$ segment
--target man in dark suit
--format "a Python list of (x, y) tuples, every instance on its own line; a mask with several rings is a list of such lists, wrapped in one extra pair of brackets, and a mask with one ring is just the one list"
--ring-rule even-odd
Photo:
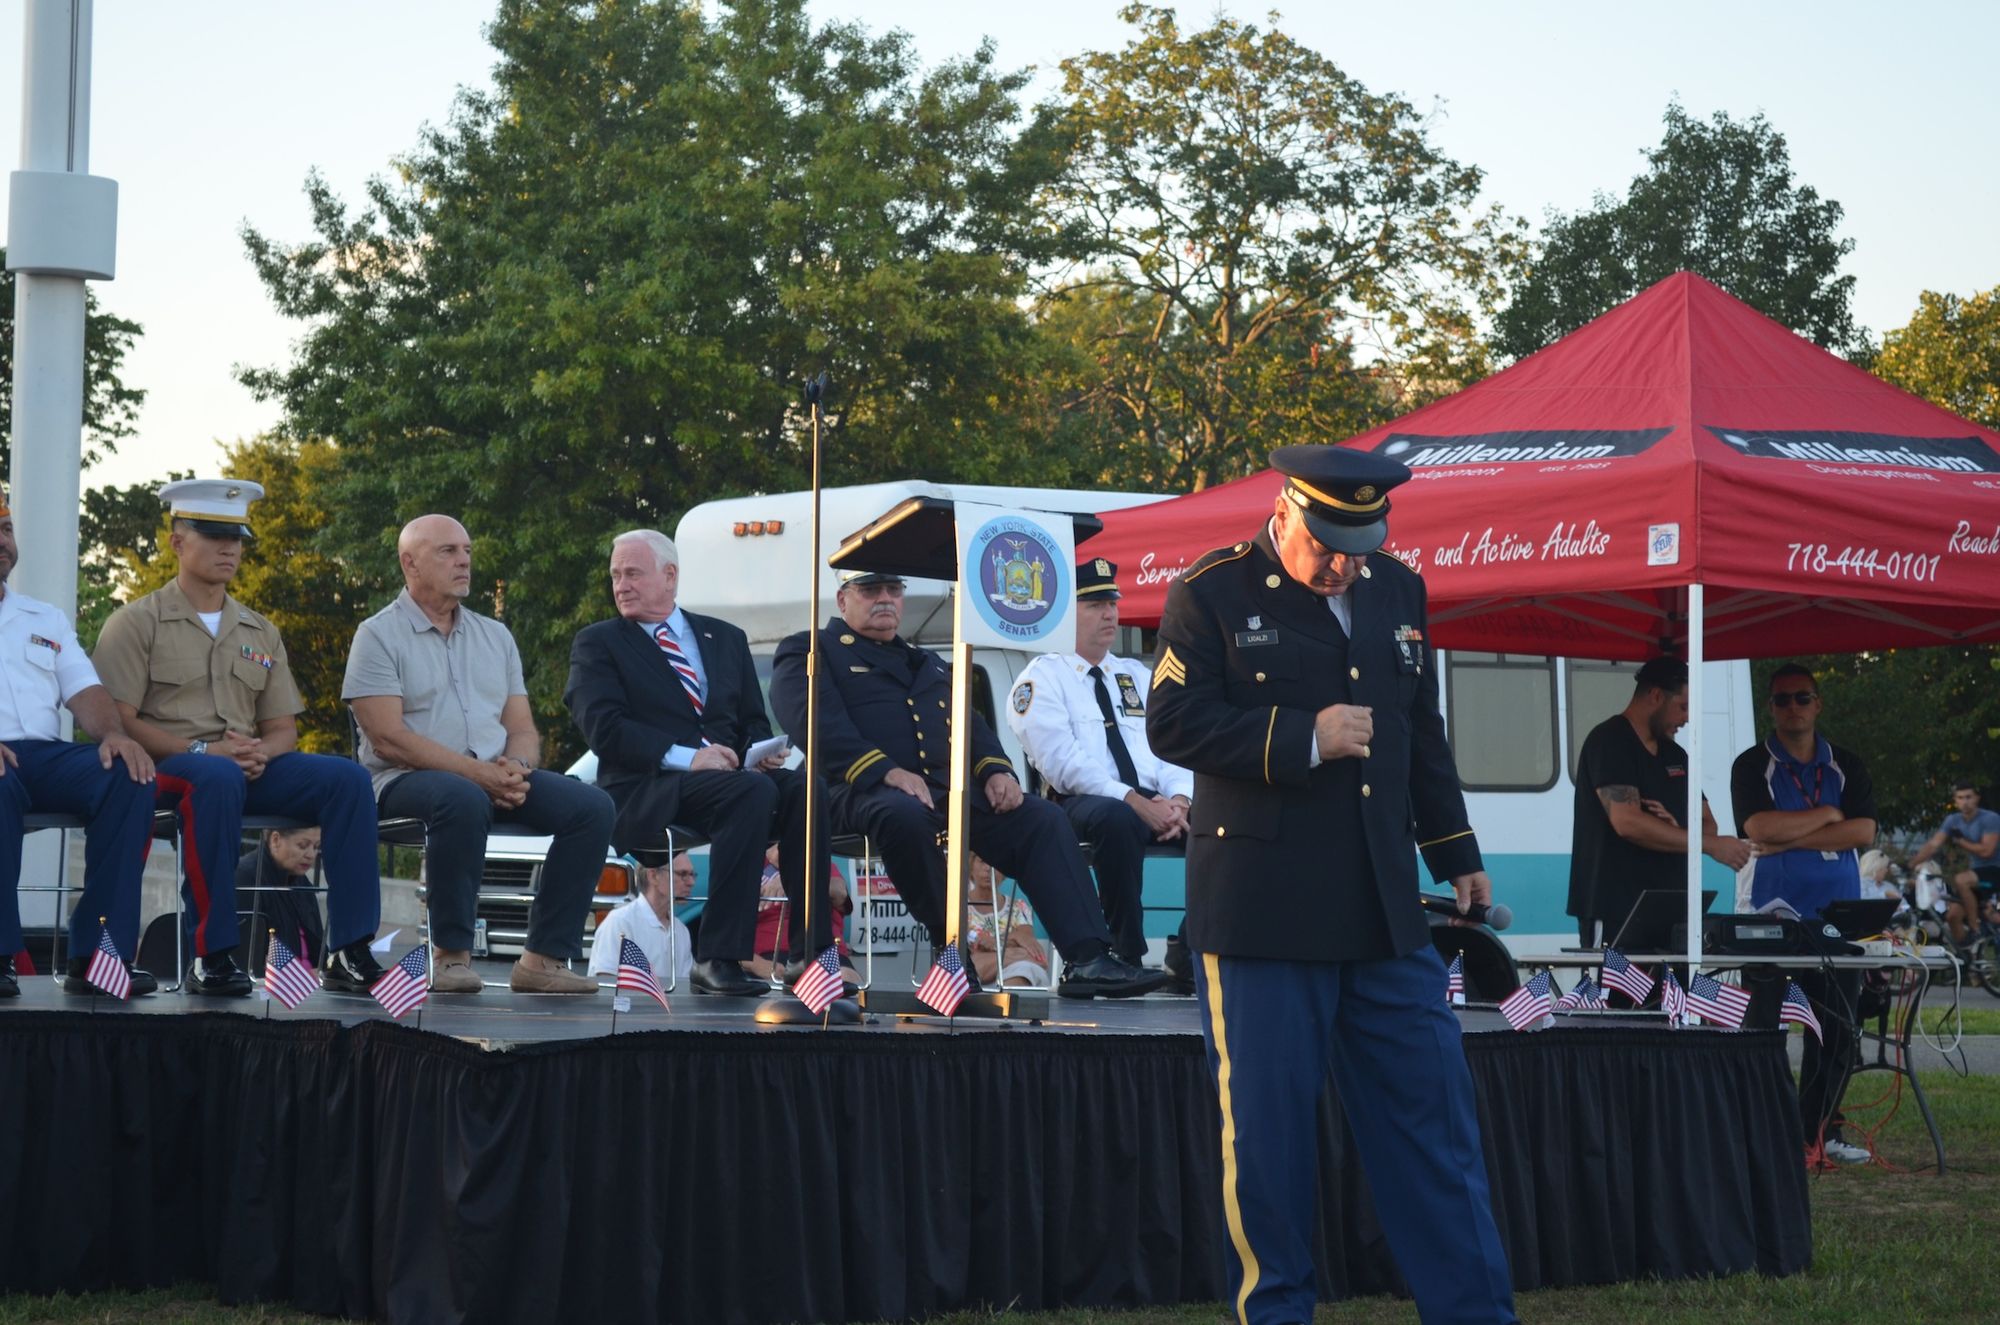
[[(939, 941), (945, 931), (945, 859), (938, 845), (950, 783), (950, 669), (941, 658), (898, 637), (905, 585), (900, 576), (849, 572), (836, 596), (840, 614), (820, 631), (819, 760), (831, 783), (829, 809), (837, 829), (868, 835), (914, 917)], [(1058, 992), (1065, 997), (1126, 997), (1150, 992), (1170, 979), (1165, 972), (1142, 970), (1118, 958), (1069, 820), (1051, 801), (1025, 796), (994, 730), (975, 714), (971, 776), (978, 788), (970, 800), (970, 849), (1020, 882), (1067, 964)], [(802, 631), (780, 643), (774, 665), (771, 700), (788, 732), (798, 738), (806, 730), (808, 633)]]
[[(658, 846), (669, 823), (698, 830), (710, 838), (709, 888), (690, 982), (701, 992), (742, 996), (768, 992), (770, 985), (747, 976), (738, 963), (751, 957), (766, 846), (774, 834), (779, 842), (781, 876), (792, 902), (792, 952), (819, 953), (832, 942), (827, 887), (831, 848), (822, 810), (810, 873), (804, 866), (806, 777), (785, 769), (782, 751), (749, 768), (742, 767), (746, 751), (772, 734), (745, 633), (720, 619), (688, 613), (677, 605), (679, 558), (673, 542), (655, 530), (622, 533), (612, 544), (611, 585), (618, 617), (582, 629), (574, 640), (564, 702), (599, 760), (598, 784), (612, 797), (617, 813), (612, 842), (623, 850)], [(801, 934), (803, 882), (809, 878), (817, 889), (809, 939)]]
[(1271, 461), (1288, 479), (1269, 522), (1249, 540), (1205, 554), (1171, 587), (1161, 623), (1147, 729), (1154, 754), (1194, 770), (1185, 941), (1201, 957), (1195, 969), (1222, 1117), (1224, 1206), (1234, 1235), (1229, 1263), (1237, 1317), (1247, 1325), (1312, 1320), (1314, 1301), (1312, 1243), (1317, 1195), (1317, 1109), (1330, 1067), (1391, 1247), (1425, 1320), (1514, 1322), (1510, 1276), (1491, 1210), (1471, 1081), (1418, 895), (1415, 862), (1419, 850), (1435, 879), (1450, 879), (1462, 905), (1491, 899), (1441, 719), (1421, 579), (1392, 556), (1369, 558), (1386, 540), (1387, 491), (1411, 475), (1400, 463), (1342, 447), (1298, 446), (1277, 449)]

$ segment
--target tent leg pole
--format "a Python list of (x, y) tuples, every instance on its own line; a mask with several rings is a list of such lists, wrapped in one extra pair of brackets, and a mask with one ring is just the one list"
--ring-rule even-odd
[[(1705, 696), (1704, 586), (1696, 581), (1689, 586), (1687, 631), (1689, 675), (1689, 738), (1686, 745), (1688, 760), (1688, 844), (1686, 857), (1687, 919), (1686, 955), (1691, 979), (1702, 958), (1702, 886), (1703, 858), (1701, 847), (1704, 808)], [(1734, 911), (1733, 896), (1729, 910)]]

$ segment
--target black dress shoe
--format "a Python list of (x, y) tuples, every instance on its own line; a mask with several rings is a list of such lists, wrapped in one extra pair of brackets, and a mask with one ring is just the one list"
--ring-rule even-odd
[(343, 948), (329, 953), (322, 980), (324, 989), (332, 992), (355, 993), (368, 993), (375, 981), (383, 974), (383, 969), (375, 960), (369, 949), (369, 940), (364, 938)]
[[(63, 983), (64, 993), (83, 995), (94, 995), (104, 993), (90, 982), (87, 975), (88, 961), (77, 959), (69, 963)], [(149, 972), (139, 968), (127, 967), (130, 986), (128, 998), (136, 998), (151, 995), (157, 991), (159, 981)]]
[(748, 975), (735, 961), (711, 960), (695, 962), (689, 979), (697, 992), (715, 995), (753, 997), (771, 992), (769, 982)]
[(1133, 966), (1110, 952), (1086, 962), (1067, 964), (1057, 992), (1061, 997), (1079, 999), (1098, 997), (1119, 998), (1140, 996), (1162, 987), (1173, 979), (1166, 971)]
[(1192, 956), (1180, 935), (1168, 937), (1163, 965), (1171, 978), (1168, 988), (1173, 994), (1192, 995), (1195, 991)]
[(13, 954), (0, 955), (0, 997), (19, 997), (20, 991), (16, 975)]
[(229, 997), (246, 997), (251, 991), (252, 983), (248, 974), (238, 967), (232, 955), (221, 953), (197, 958), (192, 965), (183, 988), (188, 992), (199, 995)]

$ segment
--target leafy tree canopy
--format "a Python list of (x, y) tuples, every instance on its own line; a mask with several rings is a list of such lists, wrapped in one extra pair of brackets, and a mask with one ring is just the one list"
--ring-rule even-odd
[(1120, 12), (1138, 31), (1123, 49), (1065, 59), (1061, 121), (1072, 153), (1066, 170), (1042, 195), (1049, 237), (1066, 262), (1055, 268), (1041, 312), (1043, 328), (1075, 347), (1071, 380), (1058, 382), (1060, 403), (1115, 448), (1119, 480), (1174, 489), (1198, 488), (1261, 468), (1267, 448), (1282, 441), (1333, 440), (1485, 373), (1484, 347), (1472, 333), (1471, 308), (1494, 297), (1517, 245), (1513, 230), (1497, 211), (1474, 211), (1482, 172), (1447, 158), (1428, 138), (1426, 121), (1403, 99), (1375, 93), (1290, 36), (1221, 17), (1199, 32), (1183, 32), (1171, 10), (1135, 3)]
[(1987, 428), (2000, 430), (2000, 287), (1965, 297), (1926, 291), (1921, 294), (1918, 308), (1907, 326), (1887, 333), (1871, 368), (1881, 377)]
[[(119, 374), (124, 356), (142, 332), (140, 324), (103, 311), (90, 287), (86, 284), (84, 432), (82, 462), (86, 469), (116, 449), (116, 440), (133, 435), (146, 391), (126, 385)], [(12, 406), (15, 331), (16, 275), (5, 268), (5, 248), (0, 246), (0, 480), (11, 472)]]
[(1707, 122), (1691, 118), (1678, 103), (1667, 106), (1663, 141), (1645, 153), (1648, 165), (1621, 200), (1599, 194), (1592, 208), (1570, 216), (1552, 213), (1526, 278), (1495, 322), (1494, 346), (1507, 359), (1526, 357), (1680, 269), (1697, 273), (1823, 348), (1861, 357), (1868, 349), (1867, 333), (1854, 323), (1850, 304), (1855, 277), (1838, 272), (1854, 241), (1837, 236), (1843, 208), (1794, 178), (1785, 138), (1760, 114), (1740, 122), (1719, 111)]
[(804, 485), (807, 468), (798, 387), (823, 368), (833, 375), (824, 469), (831, 484), (906, 476), (1001, 480), (1024, 472), (1028, 448), (1014, 411), (1030, 329), (1021, 308), (1034, 192), (1056, 163), (1048, 134), (1018, 123), (1021, 75), (995, 71), (990, 49), (921, 74), (906, 36), (808, 22), (803, 0), (738, 0), (709, 8), (659, 0), (504, 0), (488, 34), (498, 53), (492, 93), (462, 92), (449, 126), (428, 132), (392, 180), (375, 180), (355, 215), (317, 177), (308, 181), (315, 235), (292, 245), (247, 230), (245, 243), (275, 306), (307, 327), (290, 364), (245, 370), (244, 381), (282, 406), (288, 432), (334, 444), (325, 544), (384, 598), (396, 588), (394, 538), (402, 521), (431, 509), (459, 515), (476, 537), (477, 571), (505, 581), (504, 611), (530, 665), (530, 689), (544, 719), (557, 715), (570, 634), (608, 609), (602, 573), (610, 536), (633, 524), (667, 528), (698, 500)]

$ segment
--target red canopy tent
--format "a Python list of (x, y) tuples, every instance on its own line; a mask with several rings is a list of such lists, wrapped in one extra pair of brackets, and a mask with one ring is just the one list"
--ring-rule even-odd
[[(1393, 495), (1389, 551), (1421, 571), (1429, 588), (1433, 638), (1440, 647), (1618, 659), (1645, 658), (1665, 644), (1685, 653), (1723, 658), (2000, 640), (2000, 435), (1962, 420), (1815, 347), (1699, 277), (1681, 272), (1492, 378), (1343, 444), (1401, 458), (1417, 476)], [(1280, 479), (1269, 471), (1174, 501), (1108, 513), (1089, 551), (1120, 564), (1128, 623), (1156, 623), (1171, 581), (1205, 550), (1247, 537), (1270, 513)], [(1705, 640), (1688, 644), (1688, 618), (1705, 596)]]

